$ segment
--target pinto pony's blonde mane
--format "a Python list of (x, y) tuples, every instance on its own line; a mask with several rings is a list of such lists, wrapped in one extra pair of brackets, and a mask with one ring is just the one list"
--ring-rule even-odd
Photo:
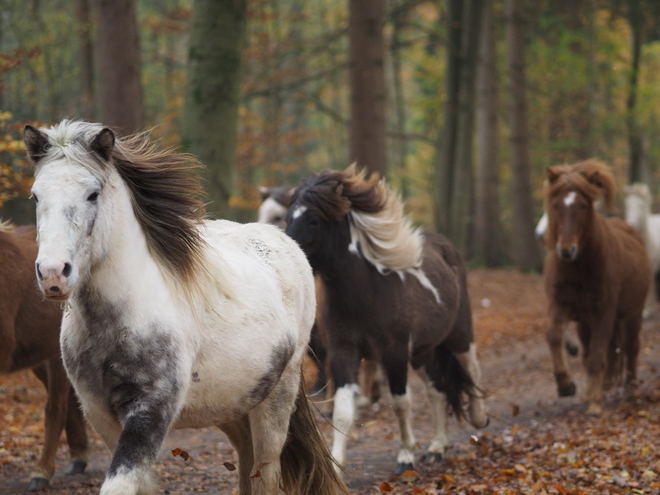
[(190, 289), (197, 278), (205, 278), (211, 268), (204, 253), (206, 245), (200, 230), (205, 213), (204, 205), (202, 201), (204, 194), (198, 173), (201, 165), (192, 155), (178, 153), (170, 149), (161, 150), (149, 140), (148, 133), (139, 133), (126, 137), (116, 138), (107, 158), (97, 152), (94, 141), (105, 128), (100, 124), (65, 120), (49, 129), (41, 129), (48, 140), (48, 144), (36, 163), (37, 174), (42, 163), (57, 159), (65, 159), (85, 167), (104, 184), (108, 181), (109, 167), (115, 168), (129, 190), (134, 213), (144, 232), (149, 249), (159, 264), (179, 282)]
[(592, 206), (596, 200), (603, 198), (608, 209), (613, 208), (616, 191), (616, 185), (609, 166), (603, 162), (595, 159), (588, 159), (571, 165), (566, 164), (550, 167), (546, 170), (547, 178), (544, 190), (545, 202), (545, 210), (548, 214), (548, 229), (545, 242), (550, 250), (554, 250), (557, 239), (557, 221), (551, 203), (554, 198), (569, 191), (575, 191), (585, 196)]
[(381, 272), (388, 270), (402, 272), (421, 267), (422, 261), (423, 237), (420, 229), (413, 226), (411, 220), (404, 215), (403, 203), (396, 193), (387, 187), (384, 179), (380, 179), (377, 174), (368, 175), (365, 170), (358, 170), (355, 163), (343, 171), (328, 171), (317, 175), (301, 195), (302, 204), (317, 211), (321, 216), (329, 220), (338, 221), (344, 216), (348, 214), (351, 237), (351, 249), (360, 253)]

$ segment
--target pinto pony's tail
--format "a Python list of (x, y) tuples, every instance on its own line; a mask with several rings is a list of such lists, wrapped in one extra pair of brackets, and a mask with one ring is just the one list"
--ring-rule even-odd
[(281, 454), (282, 484), (283, 493), (294, 495), (351, 495), (338, 472), (338, 467), (317, 425), (308, 401), (304, 385), (304, 381), (301, 376), (299, 391), (294, 412), (291, 416), (287, 441)]
[(450, 350), (447, 345), (443, 343), (438, 346), (435, 351), (434, 367), (431, 377), (437, 389), (445, 393), (446, 395), (448, 409), (454, 413), (457, 419), (469, 419), (465, 407), (465, 395), (469, 396), (481, 393), (470, 375), (463, 367), (458, 360)]

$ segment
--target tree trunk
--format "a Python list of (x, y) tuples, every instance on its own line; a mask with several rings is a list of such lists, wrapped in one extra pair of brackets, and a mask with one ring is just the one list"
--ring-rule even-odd
[(640, 126), (638, 122), (636, 105), (637, 101), (638, 81), (641, 53), (643, 22), (643, 15), (639, 0), (628, 0), (628, 16), (632, 34), (632, 57), (629, 81), (629, 91), (627, 101), (627, 107), (626, 122), (628, 131), (629, 149), (629, 161), (630, 159), (628, 174), (629, 183), (642, 182), (643, 178), (642, 162), (643, 146)]
[(228, 203), (231, 194), (233, 181), (233, 168), (237, 138), (241, 59), (246, 25), (246, 0), (227, 0), (220, 2), (213, 0), (195, 0), (193, 4), (192, 25), (189, 50), (188, 75), (183, 123), (183, 144), (188, 151), (196, 155), (207, 168), (207, 187), (209, 195), (208, 212), (217, 217), (226, 218), (231, 214)]
[(89, 0), (78, 0), (78, 18), (80, 25), (80, 48), (81, 56), (80, 60), (81, 72), (81, 114), (83, 118), (95, 122), (94, 99), (93, 54), (93, 46), (91, 36), (92, 26), (92, 22), (90, 13)]
[(472, 181), (472, 152), (473, 146), (475, 102), (476, 98), (475, 89), (476, 73), (478, 58), (481, 18), (484, 0), (471, 0), (464, 6), (461, 60), (460, 81), (456, 152), (453, 177), (453, 192), (451, 200), (451, 214), (449, 236), (464, 256), (468, 257), (467, 242), (467, 234), (470, 221), (470, 204)]
[(462, 34), (461, 27), (463, 7), (463, 0), (447, 0), (447, 42), (445, 84), (445, 99), (442, 128), (438, 142), (438, 148), (436, 156), (434, 190), (434, 214), (436, 231), (447, 234), (449, 230), (453, 179), (453, 169), (456, 143), (458, 112), (460, 69), (460, 54)]
[(489, 266), (496, 266), (502, 264), (502, 231), (500, 223), (499, 190), (499, 170), (497, 136), (498, 132), (498, 83), (496, 41), (493, 18), (493, 0), (486, 0), (484, 4), (477, 76), (477, 168), (475, 206), (474, 257), (480, 263)]
[(525, 65), (525, 25), (521, 0), (506, 0), (506, 38), (507, 70), (509, 78), (508, 97), (508, 104), (512, 177), (511, 181), (512, 189), (511, 193), (513, 210), (513, 256), (515, 265), (522, 270), (528, 271), (541, 269), (540, 251), (534, 237), (534, 226), (535, 220), (530, 179), (530, 166), (528, 152), (527, 114)]
[(385, 134), (385, 99), (383, 27), (384, 21), (384, 0), (349, 0), (349, 28), (351, 105), (350, 146), (351, 160), (357, 161), (358, 166), (383, 175), (386, 171)]
[(393, 81), (394, 99), (396, 111), (396, 120), (398, 165), (400, 177), (400, 187), (401, 195), (404, 200), (409, 196), (409, 179), (406, 172), (407, 140), (405, 136), (406, 128), (406, 112), (404, 94), (404, 85), (402, 77), (401, 42), (401, 38), (406, 11), (402, 9), (398, 9), (392, 15), (392, 37), (391, 50)]
[(137, 25), (135, 0), (99, 0), (97, 4), (96, 43), (97, 54), (98, 108), (98, 117), (101, 122), (117, 129), (120, 134), (129, 134), (144, 129), (143, 91), (141, 81), (141, 68), (138, 27)]

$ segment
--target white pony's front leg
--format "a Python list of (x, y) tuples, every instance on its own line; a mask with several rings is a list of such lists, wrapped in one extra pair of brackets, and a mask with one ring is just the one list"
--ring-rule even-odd
[(358, 384), (346, 384), (336, 390), (334, 398), (333, 419), (334, 428), (333, 437), (332, 455), (340, 466), (345, 466), (346, 460), (347, 443), (350, 436), (355, 418), (356, 406), (355, 396), (359, 389)]
[(399, 423), (400, 435), (400, 448), (397, 457), (397, 468), (395, 474), (399, 475), (408, 470), (412, 470), (414, 466), (414, 450), (416, 442), (412, 427), (412, 408), (409, 390), (406, 388), (406, 393), (402, 395), (393, 395), (392, 398), (393, 409)]
[(158, 485), (153, 479), (150, 469), (135, 469), (126, 473), (118, 473), (112, 477), (107, 477), (101, 488), (100, 495), (153, 495), (157, 493), (158, 489)]

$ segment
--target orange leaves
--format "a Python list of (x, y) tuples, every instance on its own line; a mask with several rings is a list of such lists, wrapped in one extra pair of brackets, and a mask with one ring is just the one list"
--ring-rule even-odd
[(232, 463), (227, 461), (223, 463), (223, 464), (228, 471), (234, 471), (236, 470), (236, 466)]
[(190, 458), (190, 455), (185, 451), (179, 448), (176, 448), (172, 450), (172, 455), (175, 456), (179, 456), (183, 458), (185, 462), (186, 461)]
[(394, 491), (394, 488), (391, 483), (384, 481), (386, 482), (382, 482), (379, 486), (379, 489), (381, 493), (390, 493)]

